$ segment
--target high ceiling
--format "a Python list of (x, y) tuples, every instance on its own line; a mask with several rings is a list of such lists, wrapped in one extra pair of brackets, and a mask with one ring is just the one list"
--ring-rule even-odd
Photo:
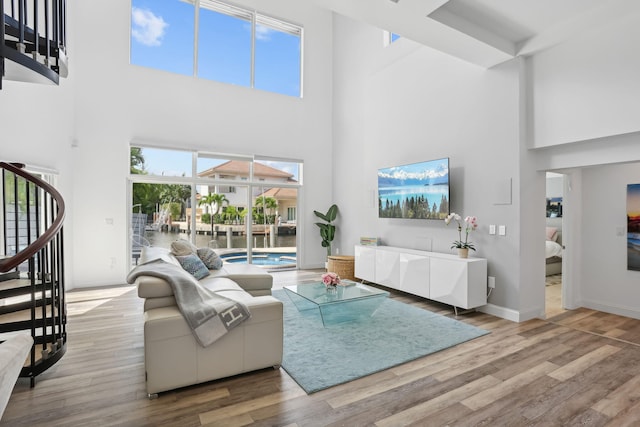
[(640, 1), (636, 0), (313, 0), (318, 4), (338, 13), (392, 32), (478, 65), (488, 68), (519, 55), (529, 55), (569, 39), (581, 33), (595, 30), (632, 11), (640, 10)]

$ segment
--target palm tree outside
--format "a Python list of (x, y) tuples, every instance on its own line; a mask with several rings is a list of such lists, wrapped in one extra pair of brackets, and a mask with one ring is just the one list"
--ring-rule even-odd
[(271, 214), (278, 206), (277, 200), (274, 198), (269, 196), (265, 197), (266, 196), (261, 196), (256, 198), (255, 203), (255, 207), (263, 207), (264, 221), (265, 224), (275, 224), (275, 214), (271, 215)]
[(222, 194), (214, 193), (210, 193), (199, 200), (199, 205), (206, 205), (210, 206), (211, 210), (210, 216), (211, 230), (211, 234), (213, 237), (214, 231), (215, 216), (219, 213), (222, 208), (223, 204), (228, 203), (228, 199)]

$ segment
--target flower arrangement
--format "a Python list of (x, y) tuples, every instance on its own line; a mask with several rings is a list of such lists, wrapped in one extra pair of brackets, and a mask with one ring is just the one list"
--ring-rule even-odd
[(322, 282), (328, 287), (334, 287), (340, 284), (340, 278), (336, 273), (332, 272), (329, 272), (322, 275)]
[[(459, 240), (453, 242), (451, 248), (466, 249), (476, 250), (472, 242), (468, 242), (469, 233), (477, 228), (477, 218), (474, 216), (469, 216), (465, 217), (463, 221), (461, 216), (455, 213), (452, 213), (446, 217), (444, 221), (448, 225), (453, 221), (457, 221), (459, 236)], [(462, 239), (463, 222), (464, 226), (465, 235), (464, 242)]]

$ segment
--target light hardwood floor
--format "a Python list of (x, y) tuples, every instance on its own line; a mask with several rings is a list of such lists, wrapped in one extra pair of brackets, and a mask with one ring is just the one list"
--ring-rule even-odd
[[(131, 285), (68, 292), (69, 331), (68, 352), (57, 365), (39, 377), (35, 388), (30, 389), (27, 380), (19, 380), (0, 424), (4, 426), (309, 426), (566, 426), (640, 426), (640, 321), (585, 309), (569, 311), (547, 320), (534, 320), (518, 324), (479, 313), (460, 315), (457, 319), (492, 331), (488, 335), (397, 367), (307, 396), (283, 370), (269, 369), (161, 394), (158, 399), (148, 400), (145, 393), (142, 330), (142, 302)], [(452, 317), (452, 310), (446, 306), (392, 291), (393, 298)], [(319, 272), (280, 272), (275, 274), (276, 286), (318, 278)]]
[(547, 278), (545, 289), (545, 313), (547, 319), (557, 315), (565, 312), (566, 310), (562, 308), (562, 274), (559, 275), (547, 276)]

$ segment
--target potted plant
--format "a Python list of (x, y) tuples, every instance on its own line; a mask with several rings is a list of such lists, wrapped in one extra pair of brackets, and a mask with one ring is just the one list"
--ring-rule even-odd
[(457, 223), (458, 227), (459, 239), (453, 242), (451, 248), (457, 248), (460, 258), (467, 258), (469, 250), (476, 250), (472, 242), (468, 241), (469, 233), (477, 228), (477, 218), (474, 216), (468, 216), (464, 218), (465, 237), (463, 242), (462, 237), (462, 231), (463, 227), (461, 222), (463, 217), (455, 213), (452, 213), (446, 217), (444, 221), (448, 226), (454, 219)]
[(337, 205), (333, 204), (328, 210), (326, 214), (318, 211), (314, 210), (314, 214), (319, 218), (326, 222), (318, 222), (314, 223), (320, 228), (320, 235), (322, 239), (322, 247), (327, 248), (327, 257), (331, 255), (331, 243), (335, 236), (336, 226), (332, 222), (336, 219), (337, 215), (338, 209)]

